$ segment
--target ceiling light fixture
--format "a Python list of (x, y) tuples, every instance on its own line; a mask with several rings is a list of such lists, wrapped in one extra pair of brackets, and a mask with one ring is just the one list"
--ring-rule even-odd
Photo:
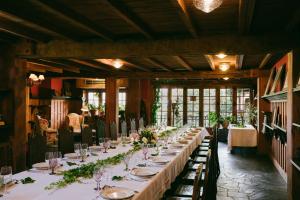
[(206, 13), (210, 13), (211, 12), (220, 6), (223, 2), (223, 0), (193, 0), (194, 6), (198, 9)]
[(41, 75), (37, 76), (36, 74), (32, 73), (31, 73), (27, 79), (27, 84), (30, 88), (31, 87), (35, 85), (40, 85), (45, 79), (44, 75)]
[(217, 57), (221, 59), (225, 58), (227, 55), (228, 54), (223, 53), (219, 53), (215, 55)]
[(225, 81), (229, 80), (229, 77), (225, 77), (223, 78)]
[(227, 71), (230, 67), (229, 63), (227, 63), (223, 62), (225, 63), (220, 63), (219, 65), (219, 69), (222, 71)]
[(113, 66), (118, 69), (122, 67), (123, 66), (123, 62), (119, 59), (115, 59), (113, 63)]

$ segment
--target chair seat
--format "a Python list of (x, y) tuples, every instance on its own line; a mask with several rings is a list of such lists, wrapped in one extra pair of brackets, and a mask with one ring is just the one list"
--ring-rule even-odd
[[(197, 170), (200, 164), (201, 163), (190, 163), (187, 169), (190, 171), (194, 171)], [(205, 171), (206, 167), (205, 163), (204, 165), (203, 163), (202, 166), (203, 171)]]
[(198, 156), (194, 158), (194, 162), (197, 163), (206, 163), (207, 158), (205, 157)]
[(209, 143), (203, 143), (199, 146), (202, 147), (209, 147)]
[(181, 197), (172, 196), (165, 198), (168, 200), (192, 200), (192, 198), (190, 197)]
[(201, 146), (200, 146), (199, 150), (202, 151), (208, 151), (209, 149), (209, 147)]
[[(187, 172), (182, 178), (182, 179), (184, 182), (185, 183), (188, 185), (192, 185), (194, 181), (196, 174), (196, 172), (194, 171), (187, 171)], [(201, 177), (202, 180), (206, 179), (205, 178), (205, 172), (202, 172)]]
[(208, 143), (210, 142), (210, 139), (205, 139), (201, 142)]
[(175, 190), (174, 192), (174, 196), (187, 197), (192, 197), (193, 191), (193, 185), (189, 185), (179, 184)]
[(205, 157), (208, 155), (208, 151), (199, 151), (198, 154), (198, 156)]

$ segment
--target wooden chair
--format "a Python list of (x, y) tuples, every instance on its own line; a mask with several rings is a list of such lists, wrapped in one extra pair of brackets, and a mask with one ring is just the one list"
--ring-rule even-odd
[(133, 130), (137, 130), (136, 127), (136, 123), (134, 118), (133, 118), (131, 119), (130, 120), (130, 130), (132, 131)]
[(63, 154), (70, 153), (74, 152), (74, 137), (71, 131), (67, 128), (62, 128), (58, 130), (59, 134), (59, 149), (62, 153)]
[(83, 128), (82, 135), (82, 143), (88, 144), (90, 146), (94, 145), (93, 144), (93, 136), (92, 129), (89, 127), (87, 126)]
[(0, 167), (3, 166), (12, 166), (13, 164), (12, 151), (12, 147), (10, 142), (3, 142), (5, 143), (0, 143)]
[(82, 130), (83, 116), (80, 115), (76, 113), (69, 113), (67, 116), (66, 121), (67, 127), (69, 127), (72, 131), (72, 132), (76, 134), (80, 134)]
[(175, 185), (175, 188), (170, 190), (174, 191), (173, 192), (171, 195), (166, 198), (166, 199), (171, 200), (179, 199), (182, 200), (186, 199), (197, 200), (200, 198), (201, 186), (203, 185), (202, 182), (201, 176), (202, 174), (202, 165), (199, 165), (199, 166), (195, 173), (194, 181), (192, 185), (182, 184)]
[(99, 138), (104, 138), (105, 136), (105, 122), (103, 120), (99, 119), (97, 119), (96, 122), (96, 142), (98, 146), (99, 142)]
[(36, 135), (29, 136), (28, 141), (29, 164), (28, 162), (30, 168), (32, 165), (33, 164), (40, 162), (44, 162), (45, 160), (45, 154), (47, 150), (47, 145), (46, 136), (44, 136), (40, 134), (34, 134)]
[(118, 137), (117, 129), (115, 121), (114, 123), (113, 121), (110, 125), (110, 131), (112, 139), (116, 140)]

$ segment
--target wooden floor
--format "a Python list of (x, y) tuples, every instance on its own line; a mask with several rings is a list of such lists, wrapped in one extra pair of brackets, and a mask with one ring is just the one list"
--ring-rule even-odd
[(217, 200), (233, 200), (237, 199), (250, 200), (283, 200), (287, 199), (287, 187), (285, 182), (276, 170), (271, 161), (266, 157), (260, 157), (252, 153), (246, 152), (237, 151), (233, 154), (228, 153), (227, 149), (227, 145), (223, 143), (219, 143), (219, 155), (221, 170), (221, 174), (218, 181), (218, 189)]

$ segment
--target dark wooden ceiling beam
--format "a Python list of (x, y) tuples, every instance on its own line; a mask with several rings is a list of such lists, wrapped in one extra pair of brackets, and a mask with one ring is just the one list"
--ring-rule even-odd
[(88, 19), (83, 16), (79, 15), (72, 10), (70, 9), (66, 6), (61, 4), (56, 1), (50, 0), (52, 1), (42, 0), (30, 0), (30, 2), (40, 7), (44, 10), (48, 12), (52, 13), (61, 18), (69, 22), (74, 25), (83, 29), (106, 40), (110, 41), (114, 41), (113, 40), (112, 34), (92, 22)]
[(99, 73), (99, 69), (97, 68), (92, 67), (85, 65), (83, 65), (79, 63), (66, 59), (51, 59), (51, 61), (66, 65), (70, 66), (74, 66), (79, 68), (82, 71), (80, 72), (84, 71), (88, 71), (94, 73)]
[(58, 73), (62, 74), (63, 73), (63, 69), (61, 68), (51, 66), (43, 64), (33, 61), (28, 61), (26, 62), (27, 68), (28, 69), (41, 68), (46, 70), (47, 71), (51, 72)]
[(170, 67), (168, 66), (154, 58), (152, 58), (148, 57), (150, 58), (145, 58), (145, 60), (153, 65), (158, 67), (164, 70), (165, 71), (172, 71), (168, 68)]
[(150, 72), (150, 70), (145, 67), (144, 67), (139, 64), (127, 59), (122, 59), (122, 60), (135, 68), (143, 71)]
[(54, 61), (41, 59), (35, 59), (34, 61), (37, 63), (49, 66), (50, 67), (56, 67), (61, 68), (65, 71), (67, 71), (75, 73), (80, 73), (80, 68), (75, 66), (65, 65), (65, 64)]
[(215, 36), (206, 36), (196, 39), (169, 39), (149, 41), (123, 41), (115, 42), (91, 41), (78, 42), (62, 40), (54, 40), (47, 43), (38, 43), (36, 47), (31, 51), (32, 44), (26, 44), (27, 46), (22, 45), (22, 48), (18, 48), (20, 57), (21, 56), (48, 58), (79, 58), (86, 59), (109, 58), (149, 57), (164, 55), (167, 56), (195, 54), (202, 55), (208, 54), (213, 55), (218, 53), (221, 51), (234, 55), (240, 54), (247, 55), (253, 55), (276, 52), (284, 52), (300, 46), (300, 37), (295, 34), (267, 34), (269, 35), (246, 36), (221, 35)]
[(192, 36), (196, 38), (198, 37), (198, 34), (189, 12), (188, 12), (185, 1), (183, 0), (171, 0), (172, 5), (173, 4), (180, 16), (185, 25), (188, 29)]
[(242, 69), (243, 63), (244, 55), (237, 55), (236, 57), (236, 61), (235, 68), (239, 70), (240, 69)]
[(264, 68), (264, 67), (268, 62), (272, 56), (273, 55), (269, 53), (265, 55), (265, 56), (260, 63), (260, 64), (258, 68), (260, 69)]
[(215, 69), (215, 65), (213, 60), (213, 56), (211, 55), (204, 55), (204, 56), (206, 59), (210, 67), (214, 72)]
[(269, 71), (270, 70), (264, 70), (252, 69), (250, 70), (233, 70), (224, 72), (220, 71), (198, 71), (176, 72), (124, 72), (119, 72), (113, 73), (109, 76), (113, 76), (117, 78), (128, 78), (149, 79), (215, 79), (227, 77), (230, 78), (256, 78), (261, 76), (265, 76)]
[(150, 39), (154, 39), (153, 34), (149, 27), (135, 14), (125, 5), (119, 1), (113, 0), (105, 0), (107, 4), (111, 5), (110, 6), (116, 14), (133, 27), (140, 32), (147, 38)]
[(183, 58), (180, 56), (173, 56), (174, 59), (183, 67), (189, 71), (193, 71), (193, 69), (191, 65)]
[(252, 22), (254, 12), (255, 8), (255, 1), (257, 0), (239, 0), (239, 18), (238, 23), (239, 21), (238, 27), (240, 35), (241, 34), (246, 34), (249, 32)]
[(77, 63), (78, 63), (82, 65), (86, 65), (86, 66), (101, 70), (107, 71), (111, 71), (110, 70), (108, 67), (104, 67), (97, 64), (94, 64), (84, 60), (72, 59), (69, 60)]

